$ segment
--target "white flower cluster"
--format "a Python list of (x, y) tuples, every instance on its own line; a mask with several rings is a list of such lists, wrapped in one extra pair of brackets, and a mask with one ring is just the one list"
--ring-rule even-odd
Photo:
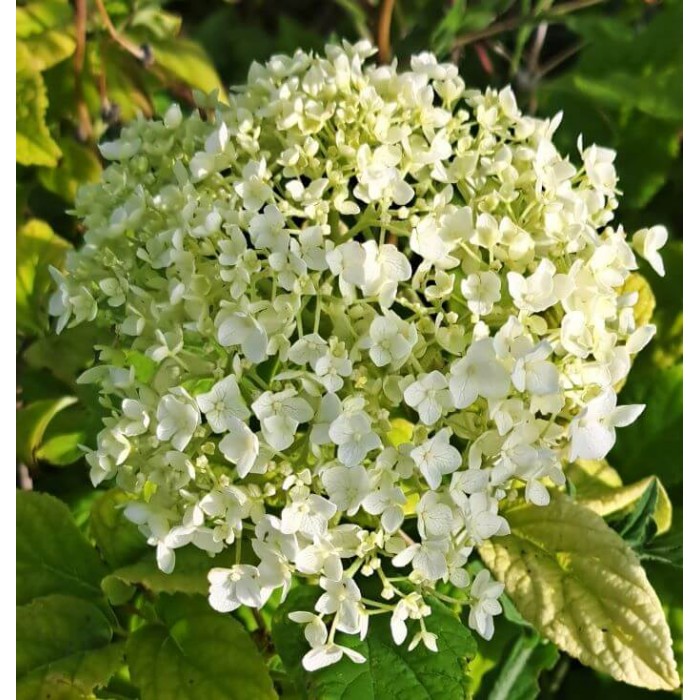
[[(156, 548), (160, 569), (172, 572), (178, 548), (189, 544), (214, 554), (234, 544), (237, 565), (210, 571), (210, 602), (217, 611), (263, 606), (276, 590), (285, 596), (294, 577), (308, 578), (323, 589), (313, 612), (293, 612), (312, 648), (303, 662), (311, 670), (360, 654), (336, 643), (336, 632), (364, 636), (374, 614), (390, 614), (394, 641), (403, 644), (411, 622), (416, 631), (409, 644), (436, 649), (440, 641), (425, 627), (429, 595), (444, 597), (444, 583), (462, 591), (471, 627), (489, 639), (503, 587), (483, 571), (471, 580), (466, 568), (475, 546), (510, 531), (498, 504), (519, 494), (537, 506), (549, 503), (548, 486), (564, 484), (562, 465), (577, 458), (602, 459), (613, 446), (616, 429), (635, 420), (643, 406), (616, 406), (616, 388), (656, 329), (635, 323), (636, 294), (622, 289), (637, 264), (633, 248), (663, 274), (658, 250), (667, 238), (662, 226), (636, 232), (630, 246), (622, 229), (612, 225), (617, 183), (611, 150), (579, 144), (581, 167), (561, 156), (551, 141), (561, 116), (545, 121), (522, 115), (510, 90), (467, 90), (454, 65), (439, 64), (431, 54), (415, 55), (407, 72), (366, 62), (374, 49), (362, 42), (327, 47), (324, 57), (300, 52), (251, 66), (247, 85), (233, 90), (228, 105), (206, 98), (209, 120), (172, 106), (161, 121), (138, 120), (125, 128), (119, 140), (101, 147), (111, 162), (100, 183), (82, 188), (76, 207), (87, 228), (83, 247), (70, 256), (50, 306), (59, 328), (96, 319), (114, 330), (114, 345), (100, 348), (100, 360), (80, 381), (98, 383), (111, 413), (88, 460), (94, 485), (111, 478), (133, 498), (125, 512)], [(362, 593), (365, 576), (380, 582), (380, 601)]]

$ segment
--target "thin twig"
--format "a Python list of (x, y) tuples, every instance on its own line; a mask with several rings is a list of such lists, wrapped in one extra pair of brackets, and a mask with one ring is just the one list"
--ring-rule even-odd
[(152, 56), (150, 52), (147, 48), (139, 46), (123, 36), (118, 32), (111, 20), (102, 0), (95, 0), (96, 5), (106, 30), (114, 41), (129, 53), (145, 64), (147, 64), (152, 60)]
[(542, 78), (560, 65), (565, 61), (579, 52), (586, 44), (585, 42), (580, 42), (569, 47), (555, 56), (539, 68), (537, 75), (538, 79)]
[(574, 0), (554, 7), (544, 13), (512, 17), (497, 22), (481, 30), (468, 33), (456, 38), (452, 47), (464, 46), (520, 27), (545, 21), (554, 22), (563, 16), (607, 1), (609, 0)]
[(392, 56), (391, 39), (391, 29), (392, 17), (395, 0), (382, 0), (379, 12), (377, 27), (377, 36), (378, 58), (380, 64), (388, 64), (391, 60)]

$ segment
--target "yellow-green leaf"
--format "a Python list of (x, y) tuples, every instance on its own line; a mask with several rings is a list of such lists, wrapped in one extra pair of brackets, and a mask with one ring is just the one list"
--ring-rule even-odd
[(643, 275), (636, 273), (632, 273), (626, 281), (622, 289), (623, 294), (637, 293), (638, 297), (633, 309), (636, 325), (639, 326), (649, 324), (653, 316), (656, 304), (655, 297), (649, 283)]
[(18, 38), (26, 38), (40, 34), (48, 30), (67, 26), (72, 22), (73, 10), (68, 0), (33, 0), (16, 9), (16, 34)]
[(156, 64), (166, 69), (175, 78), (191, 87), (207, 93), (215, 89), (221, 89), (221, 83), (217, 73), (206, 53), (199, 44), (189, 40), (172, 38), (154, 41), (152, 46)]
[(514, 507), (506, 511), (512, 534), (486, 542), (478, 549), (484, 562), (499, 580), (505, 583), (506, 591), (524, 618), (560, 648), (583, 663), (629, 684), (652, 689), (675, 689), (680, 683), (671, 647), (671, 636), (660, 602), (635, 554), (619, 535), (609, 528), (601, 517), (588, 508), (559, 493), (553, 493), (551, 503), (543, 508), (527, 504)]
[(44, 187), (70, 203), (74, 202), (78, 188), (81, 184), (99, 181), (102, 170), (99, 158), (88, 146), (82, 145), (72, 138), (62, 138), (58, 140), (58, 144), (63, 154), (57, 167), (53, 168), (42, 168), (39, 172), (39, 180)]
[(44, 302), (53, 283), (47, 269), (49, 265), (59, 266), (70, 246), (66, 241), (55, 234), (49, 225), (39, 219), (32, 219), (18, 229), (16, 236), (16, 303), (17, 325), (21, 330), (33, 333), (41, 333), (48, 326), (48, 317)]
[(577, 501), (603, 517), (629, 508), (642, 496), (651, 482), (656, 480), (658, 488), (658, 497), (654, 513), (658, 534), (663, 534), (670, 529), (672, 521), (672, 505), (668, 495), (660, 480), (654, 476), (647, 477), (636, 482), (625, 486), (617, 472), (605, 461), (580, 460), (567, 468), (567, 477), (576, 487)]
[(51, 167), (55, 166), (61, 154), (60, 149), (52, 138), (45, 121), (45, 115), (48, 104), (45, 85), (41, 74), (37, 72), (24, 71), (16, 74), (16, 161), (23, 165), (39, 165)]

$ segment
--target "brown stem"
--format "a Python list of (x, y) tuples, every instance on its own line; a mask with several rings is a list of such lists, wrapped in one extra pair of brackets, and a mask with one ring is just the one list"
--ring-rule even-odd
[(520, 27), (545, 21), (552, 22), (567, 14), (609, 1), (607, 0), (573, 0), (549, 9), (546, 13), (525, 15), (525, 17), (518, 16), (505, 19), (478, 31), (468, 33), (456, 38), (452, 47), (464, 46)]
[(391, 60), (392, 56), (391, 41), (391, 24), (393, 11), (395, 0), (383, 0), (380, 7), (377, 28), (377, 36), (378, 58), (380, 64), (388, 64)]
[(87, 13), (87, 0), (76, 0), (75, 9), (75, 20), (76, 50), (74, 56), (74, 85), (78, 126), (77, 138), (81, 142), (85, 142), (91, 139), (93, 131), (88, 107), (85, 99), (82, 82), (82, 74), (85, 60)]

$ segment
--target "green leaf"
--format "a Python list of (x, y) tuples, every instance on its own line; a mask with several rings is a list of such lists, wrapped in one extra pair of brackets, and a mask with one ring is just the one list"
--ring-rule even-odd
[(642, 547), (638, 551), (641, 561), (657, 562), (679, 568), (683, 567), (683, 540), (682, 533), (669, 533), (665, 535), (657, 538)]
[(176, 36), (180, 31), (182, 23), (182, 19), (178, 16), (168, 12), (158, 7), (151, 6), (147, 6), (136, 10), (130, 20), (130, 26), (135, 27), (142, 27), (148, 31), (151, 35), (158, 39), (164, 39)]
[(24, 358), (30, 366), (36, 369), (46, 368), (51, 371), (53, 375), (76, 390), (75, 383), (76, 375), (95, 359), (94, 345), (105, 343), (109, 337), (109, 331), (94, 324), (82, 324), (76, 327), (64, 329), (60, 335), (50, 333), (37, 339), (25, 352)]
[(83, 405), (74, 405), (59, 413), (48, 426), (40, 446), (36, 451), (36, 456), (38, 460), (47, 462), (56, 466), (66, 466), (74, 463), (84, 457), (84, 451), (80, 446), (93, 442), (97, 433), (102, 429), (103, 425), (100, 414), (96, 414)]
[(682, 132), (677, 124), (661, 121), (643, 114), (635, 115), (620, 129), (620, 140), (616, 147), (619, 154), (615, 162), (620, 180), (619, 187), (623, 193), (622, 201), (627, 209), (643, 209), (667, 182), (670, 169), (675, 167), (680, 150)]
[(125, 358), (128, 366), (133, 367), (135, 371), (135, 377), (138, 382), (145, 383), (149, 383), (155, 375), (159, 365), (153, 359), (138, 351), (134, 350), (125, 350)]
[(480, 695), (485, 700), (533, 700), (539, 696), (539, 677), (542, 672), (553, 668), (559, 657), (556, 646), (548, 642), (543, 642), (539, 636), (530, 634), (524, 634), (515, 639), (504, 660), (497, 666), (496, 670), (485, 677)]
[(68, 0), (33, 0), (20, 7), (16, 7), (16, 37), (24, 39), (41, 34), (48, 30), (64, 27), (70, 24), (73, 18), (73, 10)]
[(36, 463), (37, 451), (42, 443), (45, 431), (52, 420), (60, 411), (75, 403), (77, 399), (73, 397), (62, 397), (57, 399), (49, 399), (37, 401), (21, 409), (17, 413), (16, 423), (17, 445), (17, 455), (18, 459), (28, 465)]
[(17, 584), (16, 594), (18, 604), (26, 603), (37, 597), (57, 593), (69, 594), (88, 599), (101, 599), (100, 581), (107, 572), (97, 553), (78, 530), (66, 505), (52, 496), (35, 492), (17, 492), (16, 512), (17, 516), (16, 566)]
[(207, 93), (215, 89), (221, 90), (221, 83), (217, 73), (206, 53), (198, 43), (189, 40), (178, 38), (174, 39), (161, 39), (153, 41), (152, 47), (156, 64), (162, 67), (176, 79), (191, 87)]
[(657, 532), (657, 528), (653, 518), (658, 499), (659, 491), (657, 480), (652, 480), (636, 503), (634, 509), (629, 514), (617, 521), (610, 524), (633, 549), (642, 546), (652, 539)]
[(34, 334), (43, 332), (47, 328), (48, 320), (46, 301), (53, 284), (48, 269), (49, 265), (60, 266), (70, 245), (63, 239), (55, 234), (49, 225), (39, 219), (32, 219), (19, 228), (16, 235), (16, 303), (17, 325), (20, 330)]
[(669, 37), (678, 36), (682, 28), (682, 3), (664, 2), (649, 22), (638, 22), (634, 32), (603, 33), (599, 30), (594, 38), (582, 52), (574, 74), (574, 84), (586, 96), (602, 103), (627, 108), (633, 108), (654, 117), (679, 123), (682, 119), (682, 48), (680, 42), (669, 40)]
[(78, 143), (74, 138), (58, 138), (58, 144), (62, 152), (62, 156), (57, 167), (41, 169), (37, 175), (42, 186), (72, 204), (75, 200), (76, 194), (79, 186), (85, 183), (98, 181), (102, 171), (100, 161), (90, 147)]
[(671, 636), (659, 600), (634, 552), (596, 513), (554, 491), (549, 507), (538, 507), (528, 504), (514, 507), (506, 511), (512, 534), (486, 542), (478, 548), (482, 559), (500, 581), (522, 615), (541, 634), (581, 662), (629, 684), (652, 689), (674, 689), (680, 684), (671, 648)]
[(16, 52), (17, 71), (28, 72), (34, 71), (39, 72), (46, 70), (67, 59), (75, 52), (76, 42), (70, 31), (66, 30), (50, 30), (17, 42)]
[(672, 521), (672, 505), (667, 492), (656, 476), (647, 477), (630, 485), (624, 486), (619, 475), (606, 461), (579, 460), (566, 468), (567, 479), (573, 484), (576, 490), (576, 500), (600, 515), (606, 516), (626, 510), (638, 503), (652, 484), (656, 484), (658, 492), (653, 514), (657, 532), (662, 534), (670, 529)]
[(682, 481), (682, 444), (678, 436), (682, 434), (683, 394), (683, 365), (676, 365), (661, 370), (655, 366), (634, 368), (619, 398), (619, 404), (641, 403), (646, 405), (644, 412), (631, 426), (618, 430), (616, 443), (609, 456), (610, 462), (614, 464), (624, 479), (631, 480), (644, 476), (653, 470), (668, 487)]
[(16, 161), (23, 165), (38, 165), (52, 167), (56, 165), (61, 154), (60, 149), (52, 138), (45, 121), (45, 115), (48, 104), (45, 85), (41, 74), (37, 72), (23, 71), (16, 74)]
[(142, 66), (118, 46), (110, 44), (101, 46), (98, 53), (96, 44), (88, 44), (88, 54), (92, 46), (94, 52), (93, 59), (104, 67), (106, 81), (109, 88), (109, 99), (118, 107), (120, 118), (124, 121), (131, 121), (140, 112), (147, 116), (152, 116), (153, 110), (149, 95), (148, 82)]
[(176, 562), (174, 571), (168, 575), (158, 569), (155, 558), (155, 552), (152, 548), (135, 563), (120, 567), (110, 574), (110, 578), (115, 577), (126, 583), (139, 585), (155, 593), (171, 593), (206, 594), (208, 590), (207, 574), (211, 568), (230, 566), (234, 563), (233, 547), (213, 557), (193, 546), (187, 546), (176, 550)]
[(97, 606), (81, 599), (62, 595), (50, 595), (17, 608), (17, 697), (23, 700), (36, 700), (40, 698), (67, 699), (92, 697), (92, 691), (97, 687), (104, 686), (123, 661), (124, 648), (122, 643), (112, 643), (112, 630), (109, 622)]
[(123, 507), (130, 501), (121, 489), (111, 489), (100, 496), (93, 504), (91, 509), (90, 526), (91, 533), (95, 540), (97, 547), (106, 563), (113, 569), (138, 561), (147, 552), (153, 557), (152, 548), (148, 546), (143, 535), (139, 531), (137, 526), (126, 519), (123, 513)]
[(303, 635), (303, 626), (288, 620), (288, 613), (297, 610), (311, 610), (321, 591), (307, 586), (301, 586), (291, 591), (285, 603), (278, 608), (273, 617), (272, 636), (277, 650), (286, 668), (312, 698), (343, 698), (347, 700), (386, 700), (404, 698), (419, 700), (462, 700), (470, 696), (467, 690), (466, 661), (476, 654), (476, 645), (469, 631), (456, 616), (437, 601), (429, 600), (433, 613), (424, 620), (428, 630), (438, 635), (438, 653), (430, 652), (421, 645), (411, 652), (407, 651), (407, 643), (398, 647), (391, 637), (388, 615), (380, 615), (372, 618), (366, 638), (362, 642), (358, 637), (340, 634), (335, 637), (338, 642), (356, 650), (368, 660), (363, 664), (356, 664), (345, 658), (336, 664), (312, 673), (303, 672), (300, 665), (302, 657), (310, 649)]
[(36, 0), (16, 8), (17, 58), (16, 71), (44, 71), (66, 59), (74, 53), (76, 45), (73, 27), (73, 12), (68, 2), (45, 0)]
[[(653, 322), (657, 325), (657, 333), (649, 349), (654, 365), (661, 368), (668, 368), (681, 362), (683, 355), (683, 248), (681, 241), (670, 241), (662, 250), (667, 275), (661, 277), (652, 272), (646, 264), (645, 268), (649, 270), (649, 277), (657, 303)], [(635, 380), (637, 368), (632, 376), (632, 381)]]
[(264, 700), (277, 698), (264, 660), (245, 630), (233, 617), (213, 612), (204, 599), (176, 596), (160, 598), (159, 609), (162, 622), (150, 623), (139, 629), (129, 639), (127, 645), (127, 659), (132, 681), (140, 688), (142, 700), (185, 700), (189, 698), (200, 698), (210, 700)]

